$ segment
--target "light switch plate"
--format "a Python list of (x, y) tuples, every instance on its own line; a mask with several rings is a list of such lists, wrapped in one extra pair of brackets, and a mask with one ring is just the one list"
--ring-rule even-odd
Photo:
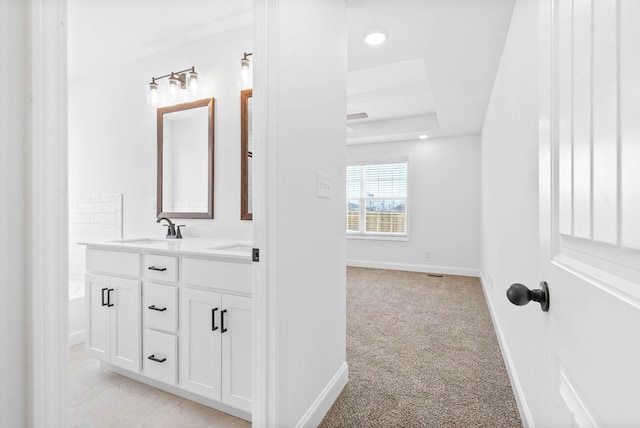
[(321, 172), (317, 172), (317, 196), (321, 198), (331, 198), (332, 192), (330, 176), (326, 174)]

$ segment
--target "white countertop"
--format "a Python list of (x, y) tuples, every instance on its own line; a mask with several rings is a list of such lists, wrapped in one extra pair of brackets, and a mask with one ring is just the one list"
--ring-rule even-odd
[(217, 258), (251, 262), (251, 253), (252, 243), (248, 241), (243, 241), (227, 239), (197, 238), (167, 239), (163, 237), (143, 237), (139, 238), (130, 238), (112, 241), (96, 242), (78, 242), (79, 245), (85, 245), (89, 248), (123, 251), (131, 250), (156, 253), (167, 253), (180, 255), (209, 256)]

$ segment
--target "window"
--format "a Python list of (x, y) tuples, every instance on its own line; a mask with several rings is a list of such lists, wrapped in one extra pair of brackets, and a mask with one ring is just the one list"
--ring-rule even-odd
[(386, 163), (380, 162), (348, 166), (346, 172), (346, 210), (347, 214), (346, 229), (348, 235), (395, 236), (407, 236), (407, 160)]

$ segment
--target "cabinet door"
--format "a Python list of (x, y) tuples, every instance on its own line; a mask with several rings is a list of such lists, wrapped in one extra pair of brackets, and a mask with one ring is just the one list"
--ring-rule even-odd
[(239, 409), (251, 412), (252, 368), (252, 299), (248, 298), (228, 295), (222, 295), (222, 302), (225, 330), (221, 333), (222, 341), (222, 397), (221, 401)]
[(107, 292), (110, 286), (110, 281), (108, 277), (97, 275), (85, 275), (85, 303), (86, 307), (85, 314), (86, 335), (85, 342), (85, 349), (88, 355), (109, 362), (110, 342), (110, 308), (106, 306)]
[(181, 331), (180, 344), (180, 384), (184, 389), (214, 400), (220, 401), (221, 392), (221, 337), (220, 332), (221, 294), (197, 290), (182, 287), (180, 299), (180, 327)]
[(141, 304), (140, 281), (111, 277), (109, 281), (111, 285), (109, 299), (111, 305), (111, 339), (110, 354), (111, 364), (136, 372), (140, 372), (141, 318)]

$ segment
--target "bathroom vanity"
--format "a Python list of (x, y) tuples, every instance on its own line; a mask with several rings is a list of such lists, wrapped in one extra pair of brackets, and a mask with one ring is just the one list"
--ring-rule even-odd
[(86, 301), (86, 330), (85, 347), (88, 355), (100, 359), (104, 368), (153, 386), (251, 421), (252, 354), (251, 244), (238, 241), (196, 238), (176, 239), (151, 239), (145, 238), (100, 243), (87, 243), (85, 291)]

